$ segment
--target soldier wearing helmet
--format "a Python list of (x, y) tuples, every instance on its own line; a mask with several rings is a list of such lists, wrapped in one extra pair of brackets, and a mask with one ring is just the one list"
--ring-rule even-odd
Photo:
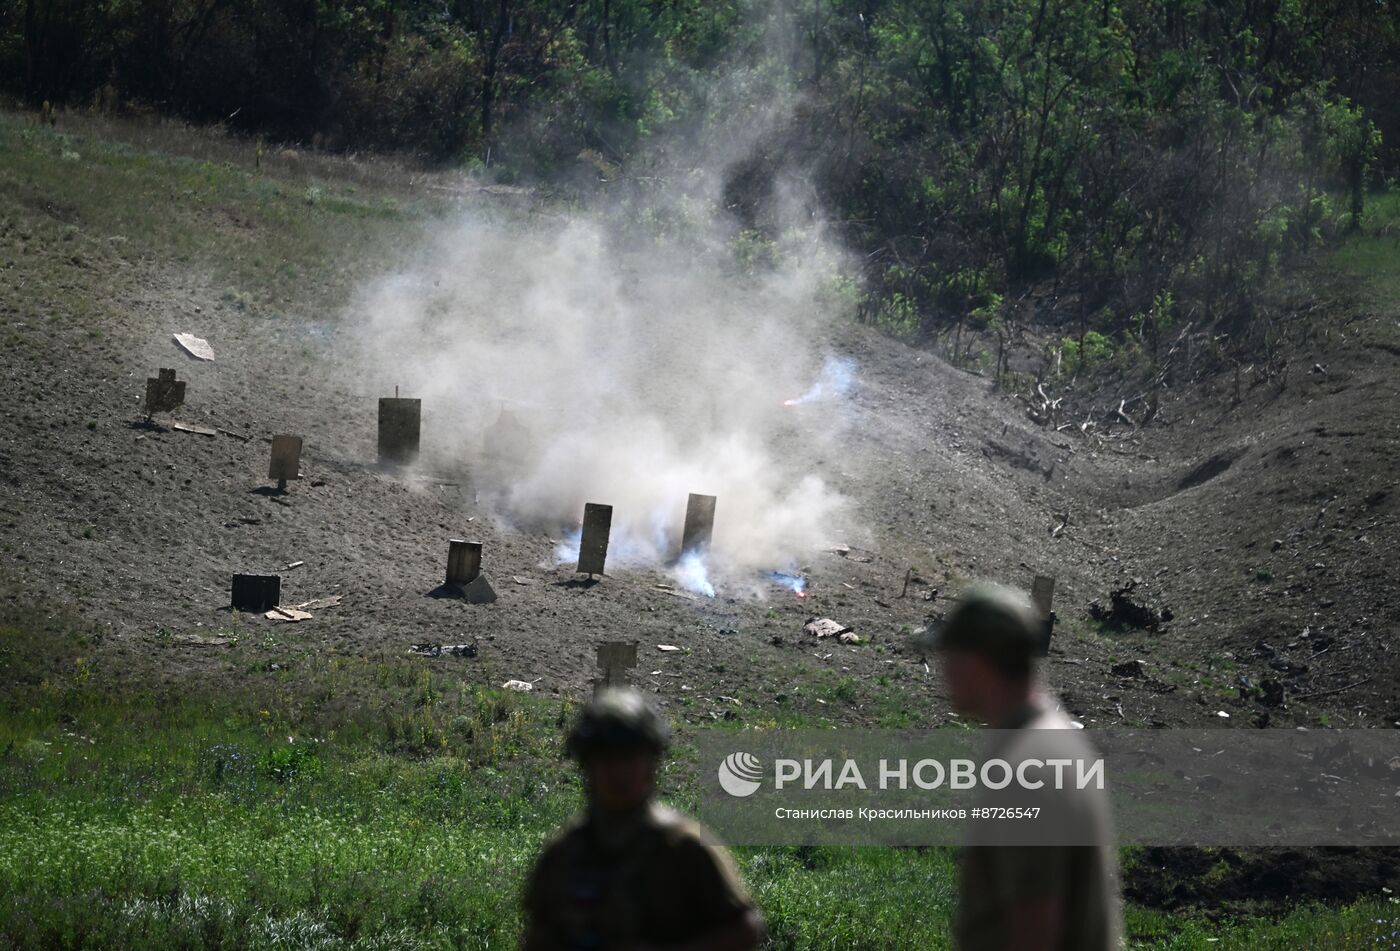
[[(1053, 844), (1028, 844), (1031, 836), (1003, 822), (993, 833), (974, 829), (959, 856), (959, 889), (953, 925), (954, 946), (961, 951), (1108, 951), (1118, 948), (1120, 932), (1116, 853), (1105, 792), (1086, 789), (1052, 793), (1009, 791), (1007, 805), (1047, 804), (1062, 838)], [(1045, 624), (1022, 593), (996, 586), (978, 586), (962, 597), (930, 641), (939, 654), (951, 704), (960, 713), (974, 717), (995, 730), (990, 754), (1014, 764), (1028, 760), (1093, 759), (1090, 746), (1035, 677), (1037, 661), (1046, 651)]]
[(653, 800), (658, 764), (669, 743), (669, 726), (656, 708), (634, 689), (602, 690), (581, 712), (568, 735), (566, 747), (584, 775), (587, 809), (543, 850), (528, 880), (524, 898), (525, 926), (521, 944), (525, 951), (684, 949), (691, 951), (745, 951), (756, 946), (762, 934), (761, 920), (724, 849), (694, 822)]

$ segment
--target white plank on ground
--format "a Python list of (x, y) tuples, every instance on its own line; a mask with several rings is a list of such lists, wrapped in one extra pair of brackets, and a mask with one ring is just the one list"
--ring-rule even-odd
[(212, 362), (215, 358), (212, 348), (206, 340), (187, 333), (174, 333), (173, 340), (192, 357), (199, 360)]

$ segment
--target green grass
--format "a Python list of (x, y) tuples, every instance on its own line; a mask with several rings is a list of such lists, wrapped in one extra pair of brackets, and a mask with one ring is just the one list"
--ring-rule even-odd
[(20, 116), (0, 114), (0, 198), (13, 217), (10, 228), (1, 227), (0, 264), (33, 268), (36, 251), (63, 248), (51, 266), (61, 266), (66, 281), (101, 280), (126, 267), (154, 259), (185, 266), (228, 288), (224, 295), (278, 311), (315, 293), (341, 298), (352, 290), (356, 264), (369, 255), (387, 256), (398, 238), (446, 208), (440, 203), (313, 177), (308, 182), (279, 171), (250, 169), (224, 158), (204, 158), (151, 151), (119, 142), (51, 129)]
[(1360, 231), (1348, 236), (1327, 257), (1328, 265), (1351, 279), (1369, 304), (1381, 304), (1389, 316), (1395, 316), (1395, 302), (1400, 296), (1400, 187), (1369, 195)]
[[(465, 685), (443, 664), (415, 658), (298, 658), (290, 669), (272, 670), (271, 653), (245, 639), (231, 649), (238, 673), (217, 691), (147, 690), (92, 662), (102, 640), (52, 625), (0, 627), (0, 679), (7, 685), (0, 721), (0, 944), (27, 947), (276, 948), (502, 948), (517, 941), (519, 884), (543, 839), (581, 804), (578, 780), (560, 754), (561, 726), (573, 712), (568, 703)], [(768, 921), (772, 948), (945, 948), (956, 877), (948, 850), (817, 849), (737, 849), (739, 864)], [(1386, 947), (1400, 911), (1383, 898), (1340, 909), (1302, 908), (1283, 919), (1219, 923), (1128, 909), (1135, 946), (1161, 948)], [(683, 806), (692, 801), (685, 743), (662, 780), (667, 797)]]
[[(153, 689), (138, 668), (109, 666), (101, 637), (44, 610), (0, 624), (0, 947), (289, 948), (502, 948), (516, 945), (519, 884), (543, 838), (580, 805), (579, 784), (559, 750), (570, 704), (467, 685), (447, 663), (389, 655), (362, 657), (311, 655), (243, 631), (233, 618), (217, 664)], [(204, 153), (166, 151), (39, 127), (23, 118), (0, 117), (0, 285), (19, 320), (2, 326), (4, 345), (18, 345), (53, 319), (81, 320), (105, 341), (115, 334), (100, 288), (112, 282), (138, 284), (147, 263), (186, 265), (213, 281), (224, 305), (239, 311), (330, 300), (351, 288), (353, 266), (443, 211), (407, 191), (348, 184), (308, 163), (298, 175), (239, 164), (236, 141)], [(771, 947), (783, 949), (945, 948), (955, 877), (947, 850), (809, 849), (738, 849), (736, 858), (769, 923)], [(1128, 908), (1134, 946), (1158, 948), (1395, 948), (1397, 905), (1382, 895), (1345, 908), (1299, 908), (1279, 920), (1220, 921)], [(856, 706), (886, 727), (918, 725), (898, 678), (868, 684), (804, 662), (791, 670), (791, 700), (776, 717), (738, 706), (733, 727), (827, 727), (845, 721)], [(1335, 254), (1336, 265), (1395, 274), (1394, 222), (1400, 221), (1400, 197), (1371, 210), (1365, 230)], [(685, 746), (662, 782), (667, 796), (684, 807), (691, 799)], [(162, 669), (160, 652), (180, 649), (171, 630), (140, 644), (146, 672)]]

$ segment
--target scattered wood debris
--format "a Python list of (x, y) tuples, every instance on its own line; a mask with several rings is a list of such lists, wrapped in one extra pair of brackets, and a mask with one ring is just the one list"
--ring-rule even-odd
[(302, 610), (319, 610), (340, 605), (344, 596), (336, 595), (310, 601), (294, 606), (295, 607)]
[(1346, 685), (1332, 689), (1300, 694), (1295, 695), (1294, 699), (1299, 701), (1329, 696), (1344, 692), (1369, 683), (1376, 678), (1372, 675)]
[(215, 358), (212, 348), (207, 341), (188, 333), (174, 333), (173, 338), (174, 342), (190, 356), (198, 360), (209, 362), (213, 362)]
[(1036, 384), (1034, 397), (1021, 397), (1027, 405), (1028, 416), (1031, 420), (1044, 427), (1058, 427), (1060, 419), (1063, 396), (1051, 399), (1045, 391), (1043, 382)]
[(535, 688), (532, 682), (523, 681), (516, 679), (511, 679), (504, 682), (501, 686), (502, 689), (518, 692), (530, 692)]
[(298, 622), (313, 619), (313, 615), (309, 612), (293, 607), (278, 606), (264, 613), (266, 619), (277, 621)]
[(215, 429), (195, 424), (180, 422), (171, 422), (171, 428), (175, 430), (212, 437), (216, 437), (218, 433)]
[(343, 597), (338, 595), (325, 598), (312, 600), (298, 605), (286, 606), (280, 605), (266, 612), (263, 617), (274, 621), (297, 622), (313, 619), (314, 615), (310, 612), (340, 605)]
[(232, 643), (232, 638), (221, 636), (194, 634), (175, 634), (172, 639), (177, 642), (207, 646), (222, 646)]

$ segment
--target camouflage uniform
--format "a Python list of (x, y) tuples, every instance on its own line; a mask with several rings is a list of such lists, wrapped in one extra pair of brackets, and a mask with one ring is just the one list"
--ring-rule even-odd
[(703, 935), (729, 924), (753, 907), (726, 853), (696, 823), (663, 806), (649, 804), (640, 814), (615, 823), (591, 814), (572, 824), (541, 854), (527, 887), (524, 908), (545, 947), (568, 949), (606, 949), (637, 943), (664, 947)]
[[(695, 822), (662, 805), (648, 801), (625, 815), (611, 814), (592, 806), (558, 835), (541, 853), (523, 894), (526, 919), (525, 947), (529, 949), (618, 949), (637, 945), (664, 947), (711, 935), (755, 910), (725, 850)], [(568, 739), (568, 751), (582, 762), (593, 752), (611, 749), (642, 749), (659, 756), (666, 747), (670, 731), (658, 712), (633, 690), (605, 690), (583, 710)]]

